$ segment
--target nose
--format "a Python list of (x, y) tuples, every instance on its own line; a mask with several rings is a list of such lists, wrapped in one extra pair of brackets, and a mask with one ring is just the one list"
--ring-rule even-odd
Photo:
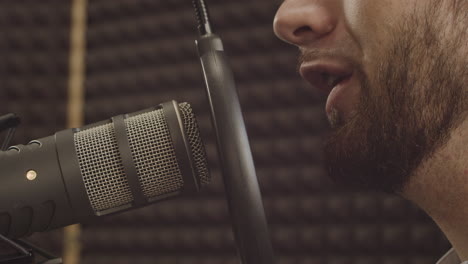
[(333, 7), (333, 0), (286, 0), (278, 10), (274, 20), (273, 26), (275, 34), (281, 39), (297, 46), (302, 47), (323, 37), (331, 33), (336, 27), (337, 21), (336, 8)]

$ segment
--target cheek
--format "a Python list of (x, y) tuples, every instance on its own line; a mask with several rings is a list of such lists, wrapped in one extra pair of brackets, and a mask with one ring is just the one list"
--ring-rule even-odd
[(343, 5), (345, 21), (351, 30), (361, 37), (367, 36), (370, 34), (377, 34), (377, 36), (385, 35), (385, 32), (380, 31), (383, 29), (394, 27), (402, 17), (409, 14), (416, 6), (417, 0), (344, 0)]
[(344, 23), (346, 24), (347, 29), (361, 48), (363, 64), (365, 72), (370, 73), (378, 66), (381, 61), (383, 52), (391, 43), (393, 38), (391, 33), (398, 24), (403, 18), (404, 12), (408, 12), (408, 6), (412, 3), (420, 0), (343, 0)]

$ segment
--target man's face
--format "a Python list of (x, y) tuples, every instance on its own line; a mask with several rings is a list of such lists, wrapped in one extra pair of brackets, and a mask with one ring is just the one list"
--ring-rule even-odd
[(331, 176), (338, 182), (392, 192), (400, 192), (421, 163), (430, 158), (433, 153), (447, 142), (451, 131), (466, 120), (468, 102), (466, 84), (468, 80), (467, 58), (468, 52), (468, 0), (285, 0), (278, 11), (274, 24), (275, 33), (284, 40), (298, 46), (301, 52), (300, 63), (300, 74), (313, 85), (328, 94), (326, 112), (333, 129), (325, 148), (327, 166)]

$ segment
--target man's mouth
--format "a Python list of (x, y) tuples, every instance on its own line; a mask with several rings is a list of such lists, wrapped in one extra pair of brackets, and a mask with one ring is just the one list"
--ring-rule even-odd
[(352, 78), (354, 71), (352, 64), (339, 60), (319, 60), (303, 63), (300, 68), (300, 75), (314, 87), (328, 95), (326, 110), (327, 114), (341, 102), (340, 94), (347, 88), (349, 83)]
[(321, 61), (315, 61), (303, 63), (300, 68), (300, 72), (301, 76), (315, 87), (327, 94), (329, 94), (334, 87), (345, 80), (350, 78), (353, 73), (353, 67), (349, 64), (344, 63), (339, 61), (327, 60)]

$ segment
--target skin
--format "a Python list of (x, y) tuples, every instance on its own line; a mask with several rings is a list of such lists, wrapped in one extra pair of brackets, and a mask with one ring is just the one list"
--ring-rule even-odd
[(326, 143), (325, 150), (326, 165), (331, 177), (338, 183), (350, 186), (396, 193), (414, 202), (429, 214), (445, 233), (462, 260), (468, 260), (468, 232), (466, 226), (468, 219), (468, 108), (468, 94), (466, 84), (468, 80), (468, 1), (462, 0), (285, 0), (274, 19), (274, 30), (278, 37), (298, 47), (302, 53), (299, 63), (328, 58), (337, 58), (354, 66), (354, 77), (328, 116), (333, 130)]

